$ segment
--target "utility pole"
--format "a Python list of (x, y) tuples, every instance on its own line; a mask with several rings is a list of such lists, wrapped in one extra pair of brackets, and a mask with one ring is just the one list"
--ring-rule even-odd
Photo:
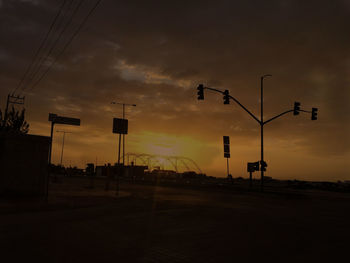
[(13, 94), (8, 94), (7, 99), (7, 101), (5, 111), (5, 119), (7, 118), (8, 114), (9, 105), (11, 104), (15, 104), (22, 105), (24, 104), (25, 96), (21, 97), (20, 96), (16, 96)]

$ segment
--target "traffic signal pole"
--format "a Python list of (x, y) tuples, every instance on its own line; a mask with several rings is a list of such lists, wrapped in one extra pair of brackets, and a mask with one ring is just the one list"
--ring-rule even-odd
[(264, 126), (263, 117), (263, 84), (264, 78), (273, 76), (269, 74), (266, 74), (261, 77), (261, 115), (260, 123), (261, 131), (261, 191), (263, 191), (264, 183), (264, 173), (265, 167), (263, 167), (264, 159), (264, 145), (263, 134), (264, 136), (263, 130)]
[(258, 122), (260, 126), (261, 144), (261, 159), (260, 163), (261, 169), (261, 189), (263, 192), (264, 182), (264, 173), (267, 165), (264, 159), (264, 125), (288, 113), (297, 111), (298, 112), (312, 113), (312, 117), (311, 120), (317, 120), (317, 114), (318, 108), (312, 108), (312, 111), (308, 111), (300, 109), (300, 103), (297, 103), (298, 107), (297, 110), (294, 105), (294, 109), (288, 110), (277, 115), (265, 121), (263, 117), (263, 82), (266, 77), (270, 77), (273, 75), (267, 74), (261, 77), (261, 113), (260, 120), (243, 105), (235, 98), (228, 94), (228, 90), (222, 91), (214, 88), (204, 87), (203, 84), (200, 84), (197, 89), (198, 91), (198, 100), (204, 100), (204, 96), (203, 91), (205, 89), (220, 93), (224, 96), (224, 104), (230, 104), (226, 102), (226, 98), (228, 97), (234, 101), (254, 119)]
[[(253, 114), (242, 104), (235, 98), (230, 95), (228, 95), (230, 99), (232, 99), (234, 101), (242, 108), (254, 119), (260, 124), (260, 120)], [(214, 88), (207, 87), (204, 87), (204, 89), (205, 89), (217, 92), (222, 94), (224, 95), (226, 94), (222, 91)]]
[[(263, 121), (263, 78), (265, 77), (261, 77), (261, 112), (260, 131), (261, 129), (261, 164), (264, 160), (264, 148), (263, 131), (264, 126)], [(264, 179), (264, 168), (261, 168), (261, 191), (263, 191)]]

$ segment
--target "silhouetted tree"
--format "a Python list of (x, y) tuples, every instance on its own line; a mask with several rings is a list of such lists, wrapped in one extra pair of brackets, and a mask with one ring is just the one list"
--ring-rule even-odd
[(7, 117), (5, 113), (3, 114), (1, 110), (0, 111), (0, 131), (12, 133), (27, 134), (29, 130), (29, 125), (25, 120), (25, 108), (20, 111), (16, 110), (13, 106), (12, 109), (8, 112)]

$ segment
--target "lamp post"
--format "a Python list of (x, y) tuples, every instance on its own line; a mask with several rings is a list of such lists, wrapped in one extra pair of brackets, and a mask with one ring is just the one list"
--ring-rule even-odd
[[(131, 106), (135, 107), (137, 105), (135, 104), (131, 104), (115, 102), (114, 101), (110, 103), (112, 104), (122, 105), (123, 114), (122, 112), (123, 119), (125, 119), (125, 106)], [(125, 134), (123, 134), (123, 156), (122, 154), (123, 162), (123, 167), (125, 164)], [(120, 161), (120, 148), (119, 146), (118, 156), (118, 165)], [(119, 144), (120, 146), (121, 140), (121, 136), (119, 133)]]
[(64, 131), (58, 130), (55, 132), (63, 133), (63, 137), (62, 146), (61, 152), (60, 165), (63, 166), (63, 154), (64, 150), (65, 138), (65, 134), (68, 133), (73, 133), (71, 132)]

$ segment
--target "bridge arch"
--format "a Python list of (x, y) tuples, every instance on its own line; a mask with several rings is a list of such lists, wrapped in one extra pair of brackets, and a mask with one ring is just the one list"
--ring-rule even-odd
[(155, 155), (142, 153), (127, 153), (126, 156), (127, 164), (130, 165), (132, 161), (136, 165), (143, 165), (148, 166), (150, 170), (156, 167), (160, 167), (162, 169), (168, 168), (172, 169), (177, 172), (194, 171), (202, 175), (202, 171), (196, 162), (190, 158), (187, 157), (177, 156)]

